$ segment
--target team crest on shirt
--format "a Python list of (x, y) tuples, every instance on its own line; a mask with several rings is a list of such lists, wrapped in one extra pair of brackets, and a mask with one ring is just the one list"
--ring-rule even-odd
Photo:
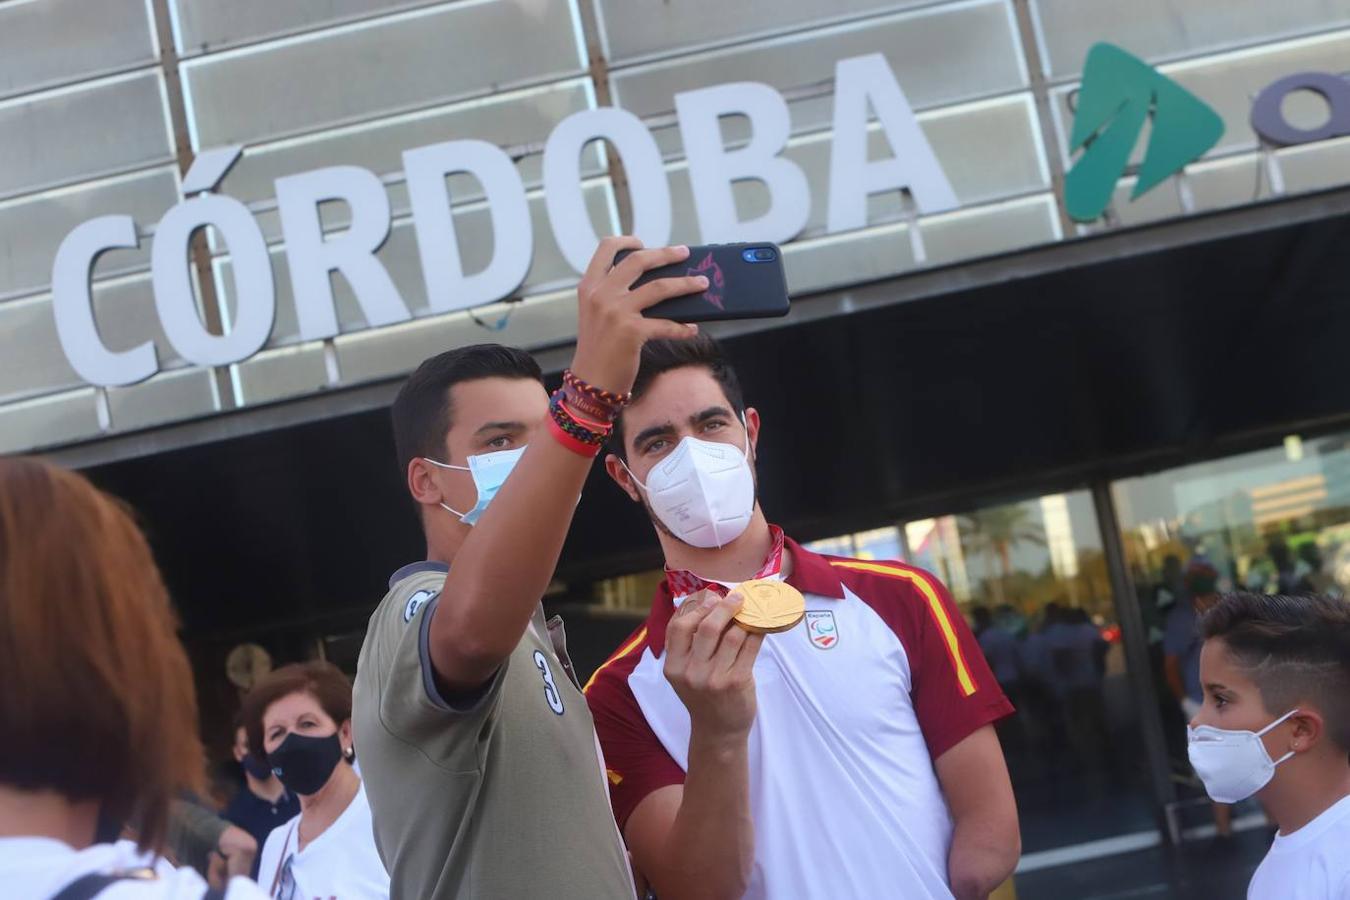
[(416, 592), (409, 598), (405, 606), (404, 617), (405, 623), (409, 623), (421, 607), (438, 595), (440, 591), (433, 591), (424, 589)]
[(837, 626), (833, 611), (825, 610), (823, 611), (807, 611), (805, 617), (806, 630), (811, 643), (819, 649), (826, 650), (830, 649), (838, 643), (838, 635)]

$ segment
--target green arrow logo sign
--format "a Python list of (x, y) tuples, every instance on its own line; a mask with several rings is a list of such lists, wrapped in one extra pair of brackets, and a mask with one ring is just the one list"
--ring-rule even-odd
[(1088, 51), (1070, 142), (1070, 151), (1086, 148), (1066, 177), (1065, 206), (1072, 220), (1087, 222), (1098, 218), (1110, 202), (1118, 179), (1124, 172), (1147, 118), (1152, 114), (1152, 128), (1131, 200), (1137, 198), (1211, 149), (1225, 132), (1222, 118), (1203, 101), (1138, 58), (1114, 45), (1099, 42)]

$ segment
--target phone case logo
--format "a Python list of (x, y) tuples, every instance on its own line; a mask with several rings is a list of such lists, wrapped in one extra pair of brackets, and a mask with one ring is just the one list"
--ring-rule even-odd
[(695, 265), (686, 269), (686, 274), (690, 276), (705, 275), (709, 281), (709, 288), (701, 295), (705, 300), (720, 310), (724, 310), (723, 297), (724, 280), (722, 270), (713, 257), (713, 253), (710, 251)]

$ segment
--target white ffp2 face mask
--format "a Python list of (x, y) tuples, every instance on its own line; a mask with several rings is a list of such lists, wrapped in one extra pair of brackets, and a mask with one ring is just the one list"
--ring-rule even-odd
[(644, 484), (623, 464), (634, 481), (646, 494), (654, 514), (677, 538), (699, 549), (720, 548), (742, 535), (753, 517), (755, 502), (754, 476), (748, 461), (749, 439), (747, 432), (745, 452), (731, 444), (701, 440), (688, 436), (682, 439), (674, 450), (651, 469)]
[(1277, 719), (1259, 732), (1240, 730), (1226, 730), (1206, 725), (1188, 729), (1188, 755), (1192, 766), (1204, 785), (1208, 795), (1216, 802), (1230, 804), (1245, 800), (1266, 786), (1273, 778), (1276, 766), (1296, 755), (1292, 750), (1273, 762), (1260, 738), (1298, 712), (1295, 708)]

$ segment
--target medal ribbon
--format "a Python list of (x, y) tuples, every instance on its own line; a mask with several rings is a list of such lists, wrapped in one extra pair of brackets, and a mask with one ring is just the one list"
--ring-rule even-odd
[[(666, 568), (666, 582), (674, 598), (679, 598), (689, 596), (701, 590), (712, 590), (722, 597), (730, 593), (730, 589), (720, 583), (707, 580), (692, 572), (685, 570), (674, 570)], [(781, 572), (784, 547), (784, 531), (776, 525), (770, 525), (772, 544), (770, 552), (763, 564), (752, 578), (758, 579), (776, 576)]]

